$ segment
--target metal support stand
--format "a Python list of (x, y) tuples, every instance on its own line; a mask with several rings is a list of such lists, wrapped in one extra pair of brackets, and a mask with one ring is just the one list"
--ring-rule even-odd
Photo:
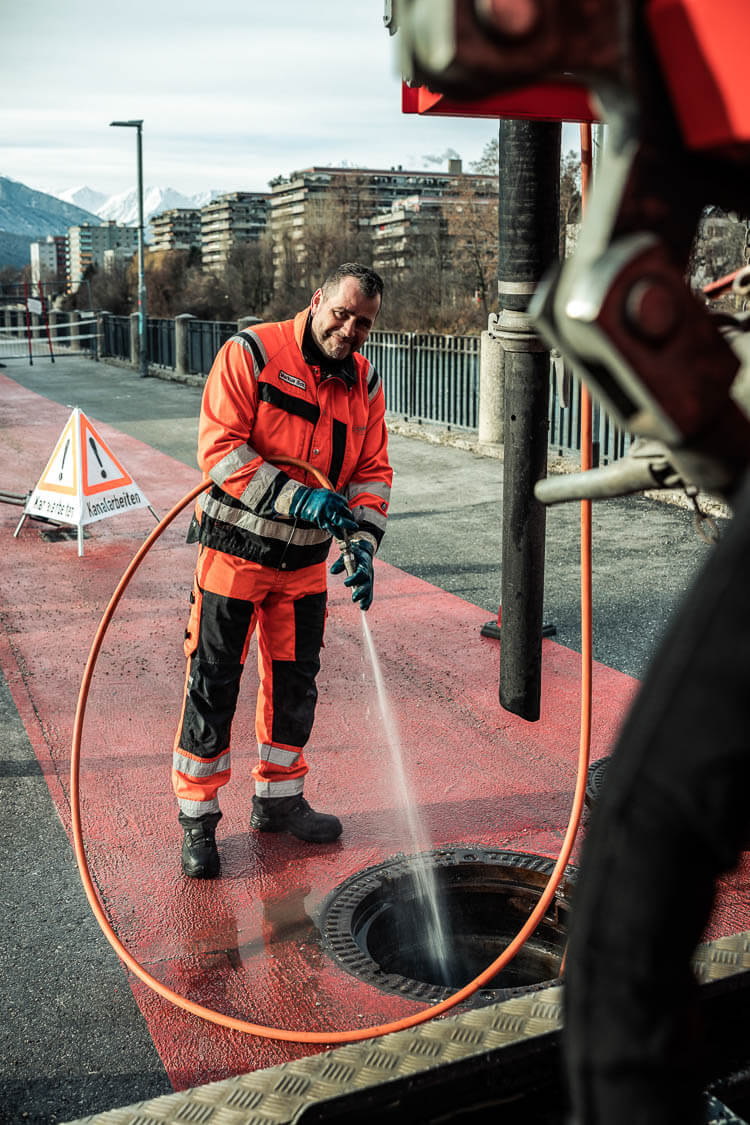
[[(500, 620), (490, 620), (483, 625), (480, 629), (480, 635), (493, 639), (500, 640), (502, 634)], [(546, 623), (542, 625), (542, 638), (555, 636), (557, 632), (556, 627), (553, 623)]]
[(560, 124), (502, 119), (499, 124), (499, 236), (498, 285), (500, 312), (489, 328), (501, 341), (505, 354), (504, 458), (502, 577), (502, 635), (499, 694), (500, 706), (531, 722), (540, 718), (542, 625), (546, 520), (544, 508), (534, 497), (534, 484), (546, 474), (548, 430), (549, 353), (527, 314), (528, 304), (540, 278), (558, 254), (559, 226)]

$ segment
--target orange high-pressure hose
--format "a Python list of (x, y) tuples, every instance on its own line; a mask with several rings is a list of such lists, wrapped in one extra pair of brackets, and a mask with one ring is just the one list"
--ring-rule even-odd
[[(581, 569), (581, 747), (585, 749), (588, 758), (591, 729), (592, 689), (592, 500), (583, 499), (580, 506)], [(581, 151), (581, 196), (582, 216), (586, 211), (593, 175), (592, 142), (592, 128), (590, 123), (580, 123)], [(582, 383), (580, 412), (581, 426), (581, 471), (592, 469), (592, 405), (590, 395)]]
[[(88, 865), (81, 826), (79, 780), (80, 750), (87, 698), (97, 658), (114, 611), (139, 565), (154, 543), (185, 507), (211, 485), (211, 481), (202, 481), (172, 508), (142, 544), (117, 585), (99, 625), (85, 668), (76, 709), (72, 744), (70, 781), (73, 844), (82, 882), (92, 910), (106, 938), (119, 957), (135, 976), (162, 998), (190, 1013), (225, 1028), (266, 1038), (292, 1042), (327, 1045), (343, 1044), (377, 1037), (424, 1023), (448, 1011), (488, 984), (513, 958), (538, 926), (560, 883), (571, 854), (583, 809), (588, 762), (588, 735), (591, 721), (582, 722), (576, 784), (571, 812), (564, 840), (556, 863), (536, 906), (525, 923), (500, 956), (468, 984), (446, 999), (410, 1016), (384, 1024), (335, 1032), (318, 1032), (270, 1027), (228, 1016), (190, 1000), (151, 976), (129, 952), (114, 932), (95, 890)], [(286, 457), (282, 463), (300, 467), (312, 473), (324, 487), (332, 488), (324, 475), (304, 461)], [(589, 712), (590, 708), (590, 680), (589, 676)], [(582, 692), (582, 713), (585, 708)]]

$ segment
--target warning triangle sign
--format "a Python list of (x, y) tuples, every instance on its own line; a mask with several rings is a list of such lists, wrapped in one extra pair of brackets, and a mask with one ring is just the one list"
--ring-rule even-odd
[(74, 419), (72, 414), (66, 425), (40, 480), (38, 487), (43, 487), (47, 491), (63, 495), (74, 496), (77, 490), (77, 444), (74, 437), (73, 428)]
[(75, 407), (69, 418), (36, 487), (26, 503), (23, 516), (37, 516), (78, 527), (79, 556), (83, 553), (83, 525), (138, 508), (147, 507), (153, 512), (147, 499), (81, 410)]
[(99, 436), (85, 415), (81, 414), (82, 481), (84, 496), (110, 491), (116, 487), (133, 484), (132, 478), (123, 468)]

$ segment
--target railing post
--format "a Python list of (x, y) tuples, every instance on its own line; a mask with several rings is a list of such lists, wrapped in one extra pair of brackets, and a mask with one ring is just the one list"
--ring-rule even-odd
[[(500, 341), (493, 334), (491, 330), (481, 332), (479, 371), (478, 438), (480, 444), (499, 444), (503, 443), (504, 417), (504, 351)], [(495, 319), (494, 314), (490, 319), (491, 327)]]
[(73, 352), (80, 352), (82, 349), (82, 344), (80, 339), (81, 331), (80, 321), (81, 319), (81, 314), (79, 310), (75, 309), (70, 311), (69, 316), (70, 320), (69, 333), (70, 339), (67, 344)]
[(190, 373), (189, 352), (189, 322), (196, 318), (191, 314), (180, 314), (174, 319), (175, 333), (175, 370), (178, 375), (186, 375)]
[(139, 370), (140, 366), (140, 343), (139, 320), (139, 312), (129, 314), (130, 324), (130, 357), (131, 365)]

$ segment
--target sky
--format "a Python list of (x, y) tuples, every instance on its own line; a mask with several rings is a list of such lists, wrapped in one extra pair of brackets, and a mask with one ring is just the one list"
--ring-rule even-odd
[(143, 119), (143, 185), (169, 187), (189, 196), (207, 190), (268, 190), (269, 179), (314, 165), (447, 170), (447, 157), (459, 155), (467, 171), (497, 133), (497, 121), (459, 118), (430, 118), (402, 114), (395, 45), (383, 25), (383, 0), (244, 0), (127, 0), (64, 0), (0, 0), (0, 174), (53, 195), (83, 185), (109, 195), (133, 189), (137, 178), (136, 130), (108, 127), (111, 120)]

